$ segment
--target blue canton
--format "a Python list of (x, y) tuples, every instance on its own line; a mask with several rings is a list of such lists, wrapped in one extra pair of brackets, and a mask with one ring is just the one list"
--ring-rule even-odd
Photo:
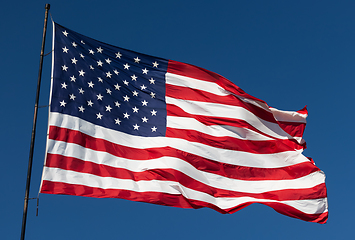
[(165, 75), (167, 68), (168, 60), (139, 53), (110, 45), (84, 36), (59, 25), (55, 23), (55, 40), (52, 93), (50, 111), (57, 112), (77, 117), (97, 125), (134, 135), (143, 136), (165, 136), (166, 124), (165, 81)]

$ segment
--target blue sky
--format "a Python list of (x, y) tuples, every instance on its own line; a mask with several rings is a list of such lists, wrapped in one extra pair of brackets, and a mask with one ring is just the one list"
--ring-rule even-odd
[[(28, 239), (264, 239), (348, 239), (353, 237), (352, 223), (355, 212), (353, 206), (355, 197), (353, 171), (355, 164), (352, 152), (354, 131), (352, 124), (355, 119), (354, 109), (355, 45), (355, 1), (234, 1), (195, 1), (191, 0), (169, 1), (158, 0), (144, 1), (82, 1), (54, 0), (50, 2), (35, 0), (31, 1), (5, 1), (0, 8), (0, 37), (1, 95), (1, 162), (0, 186), (2, 194), (0, 201), (0, 233), (2, 239), (18, 239), (20, 235), (27, 169), (44, 15), (44, 4), (50, 3), (52, 17), (58, 23), (83, 34), (104, 42), (152, 55), (196, 65), (218, 73), (231, 80), (248, 93), (267, 102), (271, 106), (284, 110), (298, 110), (307, 105), (309, 112), (308, 122), (304, 136), (308, 147), (303, 154), (313, 158), (317, 166), (326, 173), (329, 204), (329, 219), (326, 225), (305, 222), (282, 215), (267, 206), (255, 204), (231, 215), (223, 215), (211, 209), (192, 210), (167, 207), (118, 199), (98, 199), (68, 196), (40, 195), (39, 217), (35, 217), (36, 203), (33, 199), (29, 206), (26, 235)], [(30, 197), (37, 197), (44, 157), (48, 108), (41, 108), (39, 112)], [(47, 56), (44, 61), (40, 105), (48, 105), (51, 57)], [(49, 23), (45, 53), (50, 52), (52, 27)]]

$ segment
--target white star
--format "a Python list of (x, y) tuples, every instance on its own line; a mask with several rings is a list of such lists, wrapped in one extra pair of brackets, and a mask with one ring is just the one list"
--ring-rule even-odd
[(95, 95), (97, 96), (97, 100), (101, 100), (102, 102), (103, 96), (101, 94), (97, 94), (99, 95)]
[(90, 99), (89, 101), (87, 101), (88, 106), (92, 107), (93, 103)]
[(89, 49), (89, 53), (93, 55), (94, 55), (95, 52), (91, 49)]
[(75, 56), (72, 60), (71, 58), (72, 63), (75, 64), (76, 64), (78, 60), (75, 59)]
[(122, 54), (120, 52), (116, 52), (118, 53), (114, 53), (116, 54), (116, 58), (121, 58)]
[(148, 71), (145, 67), (145, 69), (142, 69), (143, 73), (143, 74), (147, 74), (149, 70)]
[(65, 32), (67, 31), (65, 30), (61, 32), (67, 37), (68, 33), (69, 32)]
[(125, 80), (124, 79), (123, 83), (128, 86), (129, 82)]
[(136, 106), (133, 108), (132, 109), (134, 113), (138, 113), (138, 109), (139, 110)]
[(148, 120), (148, 118), (144, 117), (142, 118), (142, 122), (147, 122)]
[(147, 87), (144, 85), (142, 85), (141, 88), (141, 90), (145, 90)]
[(102, 119), (103, 114), (102, 116), (101, 113), (97, 113), (99, 114), (95, 114), (97, 115), (97, 119)]
[(142, 106), (147, 106), (148, 102), (145, 100), (143, 101), (142, 102)]
[(152, 66), (158, 68), (158, 64), (159, 65), (156, 61), (152, 63), (154, 65)]
[(133, 93), (133, 96), (138, 96), (138, 92), (135, 90), (131, 93)]
[(121, 125), (120, 124), (121, 120), (120, 122), (119, 118), (115, 119), (113, 120), (115, 120), (115, 124)]
[(66, 103), (64, 100), (60, 102), (60, 106), (61, 106), (65, 107)]
[(151, 98), (155, 98), (155, 93), (151, 92), (151, 94), (150, 92)]
[(139, 127), (136, 123), (134, 126), (133, 124), (134, 130), (139, 130), (140, 125)]
[(115, 85), (114, 86), (116, 90), (120, 90), (121, 85), (120, 87), (118, 84), (118, 83)]
[(111, 90), (107, 88), (106, 91), (107, 93), (111, 95), (112, 91)]
[(83, 94), (84, 92), (85, 91), (81, 88), (79, 89), (78, 89), (80, 94)]
[(116, 75), (118, 75), (120, 73), (115, 69), (113, 70)]
[(72, 46), (76, 48), (77, 46), (78, 45), (74, 42), (72, 42)]
[(137, 77), (136, 75), (132, 75), (132, 77), (131, 75), (132, 81), (136, 81)]
[(79, 71), (79, 76), (84, 76), (85, 72), (82, 70)]
[(78, 107), (80, 112), (84, 112), (85, 108), (83, 106), (79, 106), (81, 107)]
[(150, 129), (152, 129), (152, 132), (156, 132), (157, 128), (154, 126)]
[(151, 112), (152, 116), (156, 116), (157, 111), (154, 110), (154, 108)]
[(119, 108), (121, 104), (117, 101), (115, 102), (115, 106), (117, 106)]
[(65, 65), (63, 65), (62, 68), (63, 71), (67, 71), (68, 67)]
[(60, 84), (62, 85), (62, 88), (64, 88), (66, 89), (67, 86), (65, 82)]
[(130, 98), (126, 95), (127, 96), (122, 97), (125, 99), (123, 100), (128, 102)]
[(129, 115), (130, 116), (127, 112), (123, 114), (125, 116), (123, 117), (129, 119)]
[(75, 82), (76, 80), (75, 76), (74, 75), (70, 77), (71, 81)]
[(129, 70), (130, 64), (129, 66), (127, 62), (124, 66), (123, 64), (124, 68), (125, 69)]
[(111, 78), (112, 74), (109, 72), (107, 72), (106, 75), (106, 77)]
[(98, 81), (101, 82), (103, 82), (102, 78), (98, 77)]
[(141, 59), (140, 60), (137, 56), (135, 59), (134, 57), (134, 61), (137, 63), (138, 63), (142, 60)]
[(81, 42), (81, 43), (85, 45), (85, 43), (82, 39)]
[(103, 62), (100, 60), (98, 61), (97, 62), (98, 66), (103, 66)]
[(71, 100), (75, 100), (76, 96), (74, 94), (70, 94), (72, 95), (69, 95)]
[(98, 49), (97, 47), (97, 52), (102, 53), (103, 52), (103, 48), (102, 50), (101, 45)]
[(95, 68), (91, 65), (89, 66), (92, 71), (93, 69)]
[(63, 52), (68, 53), (69, 48), (68, 50), (66, 47), (66, 45), (63, 49), (62, 47)]
[(85, 56), (81, 53), (80, 52), (80, 57), (84, 59)]
[(149, 80), (150, 84), (155, 84), (155, 80), (152, 78), (150, 79)]
[(137, 81), (137, 77), (138, 78), (135, 74), (132, 76), (131, 75), (132, 81)]
[(94, 85), (91, 80), (90, 82), (88, 82), (89, 87), (93, 88)]
[(104, 60), (109, 64), (112, 62), (108, 57), (107, 59)]
[(106, 107), (106, 111), (112, 112), (111, 111), (112, 107), (111, 109), (110, 105), (106, 106), (104, 107)]

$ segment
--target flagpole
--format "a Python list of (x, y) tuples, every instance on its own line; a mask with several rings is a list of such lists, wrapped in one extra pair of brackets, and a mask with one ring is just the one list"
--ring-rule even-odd
[(37, 118), (40, 89), (42, 72), (43, 60), (44, 54), (45, 40), (47, 27), (48, 13), (48, 12), (50, 8), (50, 4), (46, 4), (45, 7), (45, 16), (43, 32), (42, 45), (41, 50), (40, 61), (38, 79), (36, 95), (35, 104), (33, 123), (32, 133), (31, 138), (30, 149), (28, 167), (26, 185), (25, 197), (24, 202), (24, 206), (22, 224), (21, 236), (21, 240), (24, 240), (25, 238), (26, 223), (27, 217), (28, 202), (29, 198), (30, 185), (32, 166), (34, 147), (36, 128)]

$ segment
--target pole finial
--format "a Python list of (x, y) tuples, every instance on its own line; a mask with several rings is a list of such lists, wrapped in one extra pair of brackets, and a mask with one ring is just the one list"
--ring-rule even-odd
[(50, 4), (46, 4), (45, 7), (46, 10), (49, 10), (50, 8)]

